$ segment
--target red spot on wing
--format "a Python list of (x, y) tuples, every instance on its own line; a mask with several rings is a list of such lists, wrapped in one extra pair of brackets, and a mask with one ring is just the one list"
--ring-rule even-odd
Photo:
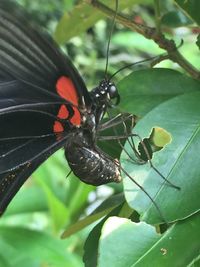
[(59, 121), (55, 121), (54, 124), (53, 129), (54, 133), (59, 133), (64, 131), (64, 127), (62, 125)]
[[(73, 116), (70, 118), (70, 122), (75, 125), (78, 126), (81, 124), (81, 116), (79, 111), (77, 107), (78, 107), (78, 95), (75, 87), (71, 79), (67, 77), (63, 76), (61, 76), (58, 80), (56, 84), (56, 88), (57, 92), (60, 96), (68, 101), (73, 104), (72, 109), (73, 107), (74, 112)], [(62, 105), (59, 111), (58, 116), (60, 118), (64, 119), (68, 117), (69, 113), (67, 109), (66, 106)], [(64, 106), (66, 110), (64, 110), (63, 106)]]
[(63, 98), (69, 101), (75, 105), (78, 106), (78, 97), (75, 86), (74, 85), (71, 79), (64, 76), (63, 76), (59, 78), (56, 84), (56, 89), (58, 94)]
[(59, 117), (61, 119), (67, 119), (69, 115), (69, 112), (66, 106), (65, 105), (61, 105), (61, 106), (58, 113), (57, 117)]
[[(67, 119), (69, 115), (69, 112), (65, 105), (61, 105), (61, 106), (57, 115), (58, 118), (63, 119)], [(53, 129), (55, 133), (63, 132), (64, 130), (64, 128), (61, 123), (62, 122), (56, 121), (54, 123)]]
[(72, 117), (70, 118), (70, 122), (74, 125), (75, 125), (79, 126), (81, 123), (81, 118), (79, 110), (77, 108), (73, 107), (74, 113)]

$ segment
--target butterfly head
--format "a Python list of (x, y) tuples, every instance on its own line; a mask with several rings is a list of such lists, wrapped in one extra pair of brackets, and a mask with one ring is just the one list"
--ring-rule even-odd
[(117, 88), (114, 83), (109, 81), (110, 80), (105, 79), (101, 81), (98, 87), (94, 89), (93, 94), (94, 92), (94, 96), (97, 101), (105, 104), (105, 105), (110, 107), (118, 105), (120, 101), (120, 96), (118, 92)]

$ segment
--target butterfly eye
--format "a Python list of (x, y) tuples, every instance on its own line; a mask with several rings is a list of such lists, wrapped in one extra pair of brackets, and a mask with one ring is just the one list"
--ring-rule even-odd
[(110, 99), (114, 99), (115, 100), (115, 104), (113, 105), (118, 105), (120, 101), (120, 97), (117, 89), (115, 85), (114, 84), (110, 84), (108, 92), (109, 92)]
[(109, 94), (111, 99), (116, 97), (117, 89), (115, 85), (113, 83), (109, 88)]

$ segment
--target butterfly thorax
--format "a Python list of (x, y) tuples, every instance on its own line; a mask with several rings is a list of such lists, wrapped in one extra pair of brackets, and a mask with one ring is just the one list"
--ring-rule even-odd
[(103, 117), (106, 111), (109, 107), (112, 107), (119, 104), (120, 98), (118, 91), (114, 83), (113, 83), (106, 79), (105, 79), (101, 81), (97, 87), (93, 89), (90, 93), (91, 98), (94, 104), (93, 105), (93, 111), (95, 115), (96, 125), (97, 126)]

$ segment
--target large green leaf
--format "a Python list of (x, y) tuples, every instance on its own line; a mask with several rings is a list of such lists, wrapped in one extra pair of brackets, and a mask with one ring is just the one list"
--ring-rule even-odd
[[(156, 126), (164, 128), (171, 134), (172, 142), (159, 152), (155, 153), (152, 161), (155, 167), (169, 180), (174, 184), (181, 187), (180, 191), (166, 184), (162, 179), (148, 164), (142, 165), (133, 164), (128, 156), (124, 152), (121, 158), (122, 164), (127, 173), (145, 189), (158, 205), (166, 222), (184, 218), (196, 212), (200, 209), (199, 197), (200, 191), (200, 167), (199, 162), (200, 140), (200, 107), (199, 102), (200, 96), (200, 92), (195, 92), (182, 95), (174, 98), (160, 105), (145, 116), (137, 125), (133, 130), (143, 138), (148, 137), (152, 129)], [(127, 177), (124, 180), (124, 186), (125, 196), (130, 206), (138, 211), (142, 215), (142, 219), (154, 224), (163, 221), (157, 209), (150, 198), (142, 191)], [(126, 148), (128, 152), (134, 156), (132, 149), (127, 142)]]
[(98, 267), (108, 267), (112, 266), (119, 267), (160, 266), (164, 267), (173, 266), (179, 267), (186, 266), (199, 256), (200, 252), (200, 245), (199, 241), (200, 231), (199, 224), (200, 226), (200, 217), (199, 214), (176, 224), (171, 227), (162, 235), (157, 233), (153, 227), (144, 223), (134, 223), (127, 219), (115, 217), (110, 217), (105, 223), (102, 229), (99, 245), (99, 252)]
[(121, 99), (120, 108), (127, 112), (142, 116), (148, 112), (153, 108), (159, 104), (173, 97), (178, 95), (195, 91), (200, 89), (200, 83), (195, 80), (188, 77), (176, 71), (169, 69), (162, 69), (156, 68), (154, 69), (141, 70), (133, 72), (118, 83), (119, 93), (120, 91)]

